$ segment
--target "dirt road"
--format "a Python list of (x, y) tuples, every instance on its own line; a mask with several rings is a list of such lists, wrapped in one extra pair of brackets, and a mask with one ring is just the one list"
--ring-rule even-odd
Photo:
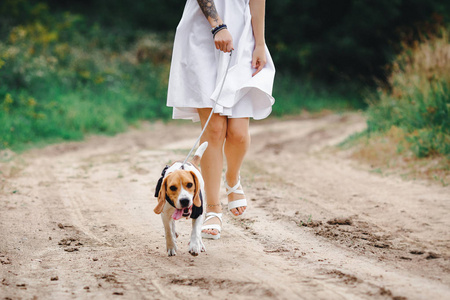
[(383, 177), (348, 159), (349, 154), (331, 147), (352, 133), (365, 128), (364, 120), (357, 113), (280, 121), (272, 120), (252, 124), (252, 145), (241, 174), (245, 191), (250, 202), (246, 219), (236, 220), (226, 213), (222, 237), (219, 241), (204, 240), (208, 252), (192, 257), (188, 252), (190, 221), (179, 221), (178, 256), (168, 257), (165, 251), (162, 222), (152, 211), (156, 203), (153, 193), (155, 184), (164, 165), (172, 160), (183, 159), (198, 133), (198, 124), (184, 123), (154, 124), (113, 137), (91, 137), (85, 142), (61, 144), (30, 151), (0, 164), (0, 299), (212, 299), (381, 299), (450, 299), (450, 188), (424, 182), (404, 181), (395, 176)]

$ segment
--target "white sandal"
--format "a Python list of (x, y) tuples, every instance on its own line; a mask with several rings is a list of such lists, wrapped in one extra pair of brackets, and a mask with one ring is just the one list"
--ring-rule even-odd
[[(213, 218), (217, 218), (220, 220), (221, 224), (217, 224), (203, 225), (201, 228), (202, 232), (201, 233), (202, 238), (214, 239), (215, 240), (220, 238), (221, 229), (222, 225), (222, 213), (208, 212), (206, 214), (206, 219), (205, 217), (204, 223)], [(207, 230), (208, 229), (213, 229), (218, 230), (218, 234), (215, 235), (213, 234), (203, 232), (203, 230)]]
[[(240, 207), (247, 207), (247, 203), (246, 198), (242, 198), (244, 199), (233, 200), (235, 201), (228, 202), (228, 209), (233, 216), (233, 217), (238, 218), (243, 216), (245, 212), (245, 210), (243, 213), (239, 215), (235, 215), (231, 213), (231, 209), (237, 208)], [(225, 179), (225, 184), (227, 197), (232, 193), (238, 194), (245, 195), (245, 194), (241, 186), (241, 190), (237, 190), (241, 185), (240, 181), (240, 177), (239, 176), (237, 184), (235, 186), (231, 187), (228, 185), (226, 180)]]

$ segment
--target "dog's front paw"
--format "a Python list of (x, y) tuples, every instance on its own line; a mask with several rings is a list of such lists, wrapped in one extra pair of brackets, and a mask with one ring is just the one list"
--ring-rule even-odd
[(168, 256), (176, 256), (176, 248), (168, 248), (167, 253), (168, 251)]
[(199, 256), (197, 255), (201, 252), (207, 251), (206, 250), (201, 240), (197, 240), (195, 241), (191, 241), (189, 245), (189, 253), (194, 256)]

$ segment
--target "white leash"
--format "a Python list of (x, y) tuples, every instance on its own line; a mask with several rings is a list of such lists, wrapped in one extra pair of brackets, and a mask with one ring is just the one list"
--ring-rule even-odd
[(227, 77), (231, 61), (232, 51), (230, 51), (230, 57), (225, 74), (217, 97), (215, 101), (210, 114), (199, 136), (191, 149), (189, 153), (183, 162), (181, 166), (182, 169), (191, 155), (193, 151), (199, 142), (206, 129), (211, 118), (215, 110), (216, 105), (221, 94), (226, 78)]

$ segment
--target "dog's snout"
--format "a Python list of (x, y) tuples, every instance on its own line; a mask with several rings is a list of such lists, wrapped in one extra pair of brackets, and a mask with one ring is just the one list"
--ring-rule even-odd
[(181, 206), (184, 207), (188, 207), (190, 203), (190, 200), (186, 198), (181, 199), (179, 201)]

